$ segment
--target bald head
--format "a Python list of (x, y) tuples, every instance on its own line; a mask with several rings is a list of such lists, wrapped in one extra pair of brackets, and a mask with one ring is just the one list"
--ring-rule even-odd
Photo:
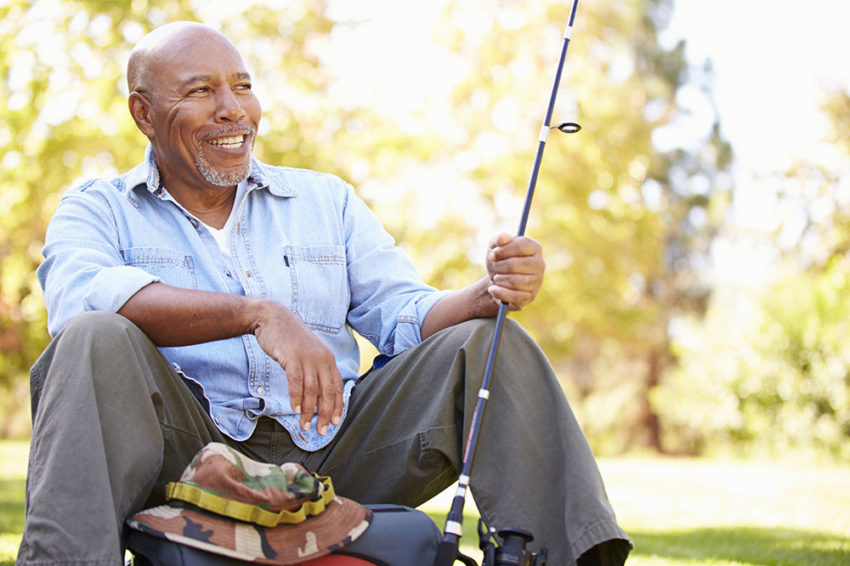
[(154, 81), (153, 77), (160, 66), (166, 63), (173, 56), (200, 42), (214, 40), (225, 42), (235, 49), (232, 44), (223, 34), (204, 24), (193, 22), (182, 21), (166, 24), (152, 31), (141, 39), (132, 50), (127, 67), (127, 78), (129, 91), (151, 92)]

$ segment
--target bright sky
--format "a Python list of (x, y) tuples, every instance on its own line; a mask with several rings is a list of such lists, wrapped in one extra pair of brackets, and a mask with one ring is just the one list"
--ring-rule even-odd
[(812, 157), (825, 131), (825, 123), (817, 108), (825, 88), (850, 85), (850, 65), (845, 57), (849, 47), (850, 3), (843, 0), (810, 0), (806, 2), (786, 0), (677, 0), (671, 32), (686, 38), (689, 56), (696, 62), (710, 57), (716, 71), (716, 101), (720, 111), (725, 134), (735, 146), (737, 159), (743, 167), (759, 170), (782, 169), (794, 156)]
[[(774, 228), (778, 214), (788, 219), (788, 211), (778, 210), (774, 197), (775, 181), (765, 177), (780, 172), (799, 160), (823, 163), (836, 158), (823, 141), (828, 132), (828, 122), (819, 109), (828, 91), (850, 86), (850, 67), (845, 56), (850, 50), (850, 3), (843, 0), (810, 0), (806, 2), (787, 0), (677, 0), (670, 35), (687, 39), (688, 55), (694, 63), (710, 58), (715, 71), (715, 101), (720, 115), (723, 133), (733, 146), (735, 157), (735, 221), (739, 227), (767, 230)], [(715, 263), (720, 276), (756, 284), (768, 269), (771, 258), (764, 248), (759, 251), (739, 242), (734, 245), (721, 242), (716, 248)]]

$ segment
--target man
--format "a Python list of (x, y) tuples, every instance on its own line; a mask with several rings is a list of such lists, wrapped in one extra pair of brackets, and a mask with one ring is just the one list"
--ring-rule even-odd
[[(163, 500), (165, 483), (178, 477), (194, 454), (209, 441), (225, 442), (256, 459), (271, 462), (299, 461), (315, 472), (331, 475), (338, 492), (365, 503), (390, 501), (416, 506), (457, 479), (463, 442), (475, 401), (498, 300), (518, 310), (532, 301), (541, 285), (544, 267), (539, 244), (529, 239), (498, 235), (487, 250), (488, 276), (456, 292), (439, 292), (421, 283), (414, 269), (347, 184), (330, 175), (260, 164), (251, 155), (261, 110), (240, 54), (224, 36), (202, 24), (179, 22), (154, 30), (135, 47), (128, 64), (129, 109), (138, 127), (150, 142), (144, 163), (113, 181), (93, 180), (64, 196), (50, 224), (38, 277), (44, 288), (52, 343), (32, 369), (34, 431), (28, 480), (27, 518), (17, 564), (115, 564), (121, 561), (123, 522), (132, 513)], [(550, 564), (581, 562), (623, 563), (631, 544), (615, 522), (591, 452), (542, 353), (525, 333), (509, 320), (470, 483), (478, 506), (489, 525), (526, 528), (550, 549)], [(352, 328), (370, 340), (382, 354), (375, 368), (362, 378)]]

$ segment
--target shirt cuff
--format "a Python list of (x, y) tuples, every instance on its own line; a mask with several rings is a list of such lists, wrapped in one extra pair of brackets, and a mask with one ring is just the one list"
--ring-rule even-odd
[(421, 326), (430, 310), (444, 297), (452, 292), (449, 289), (428, 294), (421, 298), (406, 305), (397, 318), (397, 326), (394, 338), (394, 347), (392, 355), (396, 355), (405, 350), (421, 343)]
[(161, 278), (157, 277), (138, 268), (130, 266), (116, 266), (103, 269), (90, 281), (83, 299), (85, 311), (99, 311), (116, 312), (137, 292), (142, 288), (154, 282), (162, 282)]

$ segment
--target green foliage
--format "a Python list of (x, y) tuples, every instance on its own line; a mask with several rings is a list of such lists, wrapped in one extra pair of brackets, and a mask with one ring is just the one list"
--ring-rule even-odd
[(776, 375), (766, 376), (760, 390), (747, 399), (744, 409), (756, 413), (763, 411), (786, 432), (786, 441), (823, 450), (845, 461), (850, 455), (850, 378), (850, 355), (846, 347), (846, 337), (850, 328), (850, 282), (847, 277), (850, 260), (842, 256), (833, 256), (823, 271), (809, 272), (786, 278), (770, 290), (768, 302), (763, 305), (765, 320), (763, 328), (765, 358), (772, 357), (778, 361)]
[[(90, 19), (88, 13), (71, 3), (56, 5), (53, 10), (44, 3), (10, 2), (1, 7), (0, 68), (4, 77), (0, 106), (0, 151), (3, 155), (0, 180), (0, 274), (0, 390), (4, 391), (0, 411), (6, 413), (25, 408), (27, 369), (46, 344), (45, 318), (34, 270), (40, 260), (40, 248), (46, 224), (55, 206), (60, 191), (82, 175), (128, 165), (127, 123), (122, 124), (114, 110), (120, 95), (116, 84), (121, 74), (118, 48), (114, 46), (117, 32), (108, 16)], [(0, 436), (21, 431), (18, 423), (4, 419), (0, 426)]]
[(850, 266), (850, 226), (846, 204), (846, 160), (850, 149), (844, 136), (850, 113), (850, 98), (844, 91), (835, 93), (824, 108), (834, 122), (835, 138), (831, 147), (837, 161), (796, 165), (777, 181), (779, 200), (803, 219), (779, 224), (774, 238), (782, 268), (773, 282), (750, 294), (730, 295), (715, 303), (705, 324), (683, 334), (675, 347), (681, 362), (665, 388), (655, 392), (654, 405), (664, 418), (670, 444), (683, 451), (732, 450), (742, 453), (792, 453), (846, 460), (850, 455), (850, 358), (845, 345), (850, 317), (850, 283), (847, 279)]
[(786, 276), (765, 290), (755, 313), (719, 311), (712, 314), (703, 330), (679, 344), (681, 365), (671, 378), (667, 389), (657, 392), (654, 402), (666, 419), (670, 434), (683, 451), (699, 451), (707, 445), (716, 450), (726, 448), (745, 454), (768, 453), (782, 455), (790, 452), (814, 457), (827, 455), (843, 461), (850, 456), (850, 358), (845, 345), (850, 318), (850, 283), (847, 279), (848, 260), (836, 258), (822, 273), (799, 273), (788, 270)]

